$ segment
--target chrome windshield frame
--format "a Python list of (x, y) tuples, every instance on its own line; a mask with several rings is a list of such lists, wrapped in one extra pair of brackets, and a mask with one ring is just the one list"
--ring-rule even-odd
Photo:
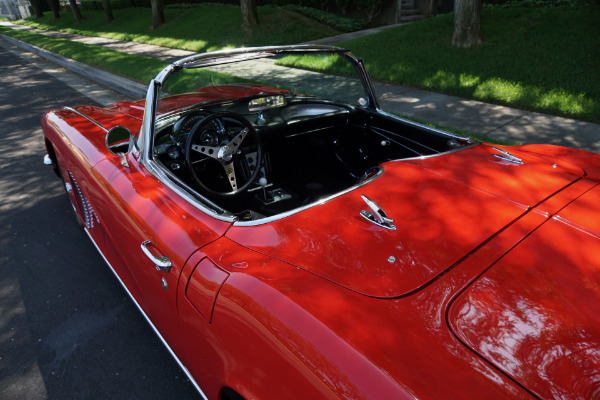
[(141, 128), (135, 142), (136, 156), (141, 164), (155, 177), (184, 199), (203, 211), (217, 219), (234, 223), (237, 218), (201, 195), (195, 196), (190, 188), (176, 181), (158, 165), (153, 156), (153, 138), (155, 130), (156, 116), (161, 90), (169, 76), (183, 68), (190, 69), (230, 63), (284, 54), (337, 54), (345, 58), (353, 64), (361, 81), (365, 93), (369, 99), (366, 107), (378, 111), (379, 106), (362, 60), (352, 55), (349, 50), (334, 46), (312, 45), (294, 45), (292, 46), (274, 46), (219, 50), (211, 52), (192, 55), (176, 61), (161, 70), (148, 86)]

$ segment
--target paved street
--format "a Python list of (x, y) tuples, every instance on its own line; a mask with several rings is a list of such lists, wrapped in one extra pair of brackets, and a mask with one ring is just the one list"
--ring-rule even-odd
[[(42, 161), (45, 153), (39, 119), (44, 111), (54, 107), (77, 104), (108, 104), (114, 100), (114, 94), (78, 78), (68, 78), (69, 74), (41, 61), (28, 53), (17, 55), (13, 47), (0, 40), (0, 191), (0, 325), (0, 400), (73, 399), (176, 399), (180, 400), (200, 398), (103, 261), (85, 234), (77, 225), (59, 180)], [(91, 93), (91, 99), (81, 93)]]

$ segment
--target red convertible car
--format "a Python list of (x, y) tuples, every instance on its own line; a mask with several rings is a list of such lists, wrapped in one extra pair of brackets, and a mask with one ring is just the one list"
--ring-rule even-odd
[(111, 269), (204, 398), (236, 400), (309, 399), (600, 399), (600, 154), (544, 145), (507, 147), (478, 142), (402, 119), (381, 110), (361, 60), (340, 47), (292, 46), (227, 50), (191, 56), (169, 65), (149, 84), (146, 100), (117, 103), (107, 109), (91, 106), (65, 107), (47, 112), (42, 119), (48, 158), (61, 180), (81, 224)]

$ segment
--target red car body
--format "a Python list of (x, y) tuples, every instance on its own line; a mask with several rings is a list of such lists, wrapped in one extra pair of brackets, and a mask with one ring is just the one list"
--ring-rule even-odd
[[(146, 101), (117, 103), (109, 108), (82, 106), (47, 112), (42, 120), (47, 150), (86, 231), (115, 274), (206, 399), (249, 399), (600, 399), (600, 155), (571, 149), (542, 145), (503, 147), (456, 138), (461, 145), (437, 155), (386, 160), (374, 178), (294, 211), (241, 223), (240, 219), (217, 218), (163, 180), (145, 164), (143, 144), (124, 155), (127, 166), (106, 147), (106, 131), (118, 125), (144, 136), (146, 104), (153, 101), (152, 84)], [(212, 104), (220, 97), (207, 89), (161, 103), (155, 115), (167, 115), (194, 104)], [(375, 107), (365, 111), (376, 126), (412, 127), (435, 136), (444, 134), (385, 114)], [(374, 200), (393, 222), (394, 229), (373, 223), (359, 213), (369, 207), (361, 195)], [(250, 86), (228, 86), (224, 91), (229, 102), (279, 90)], [(167, 255), (171, 262), (168, 272), (155, 267), (147, 252), (157, 258)]]

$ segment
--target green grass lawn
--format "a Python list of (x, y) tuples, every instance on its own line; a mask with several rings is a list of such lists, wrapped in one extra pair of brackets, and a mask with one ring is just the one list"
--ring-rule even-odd
[(61, 13), (61, 18), (54, 20), (51, 13), (46, 13), (43, 18), (36, 20), (30, 18), (20, 22), (40, 29), (57, 30), (72, 33), (146, 43), (198, 52), (203, 52), (226, 48), (244, 47), (266, 45), (295, 44), (319, 38), (339, 34), (336, 30), (294, 12), (270, 6), (259, 7), (259, 25), (250, 32), (244, 32), (240, 29), (241, 23), (240, 6), (211, 4), (190, 8), (165, 8), (166, 24), (156, 29), (151, 29), (152, 19), (151, 10), (146, 8), (113, 9), (115, 19), (109, 25), (105, 24), (103, 11), (84, 11), (84, 21), (76, 25), (71, 13)]
[[(101, 47), (42, 35), (24, 31), (19, 31), (4, 27), (0, 27), (0, 33), (34, 45), (64, 56), (130, 79), (146, 84), (153, 78), (165, 67), (167, 63), (149, 57), (127, 54)], [(195, 70), (198, 76), (192, 77), (188, 74), (181, 80), (176, 83), (176, 89), (180, 92), (198, 89), (198, 80), (216, 83), (225, 83), (240, 82), (239, 78), (205, 70)], [(499, 141), (482, 134), (464, 131), (456, 128), (438, 125), (408, 117), (410, 119), (433, 127), (476, 139), (494, 143), (512, 144), (504, 141)], [(248, 83), (261, 83), (248, 81)]]
[[(127, 54), (99, 46), (85, 44), (24, 31), (18, 31), (8, 28), (0, 27), (0, 33), (4, 34), (64, 56), (71, 59), (105, 70), (114, 74), (120, 75), (147, 85), (167, 64), (166, 62), (145, 56)], [(236, 83), (252, 83), (261, 84), (261, 82), (254, 82), (229, 75), (202, 69), (187, 70), (179, 74), (170, 81), (170, 88), (180, 93), (194, 90), (206, 85), (213, 84)]]
[(459, 49), (451, 46), (453, 15), (444, 15), (403, 26), (341, 44), (365, 59), (367, 67), (372, 79), (470, 98), (592, 121), (600, 122), (600, 5), (572, 8), (559, 8), (483, 9), (482, 20), (484, 44), (474, 49)]
[[(600, 22), (600, 5), (573, 8), (539, 8), (483, 9), (482, 21), (484, 44), (474, 49), (460, 49), (452, 46), (453, 14), (444, 15), (391, 29), (372, 35), (339, 44), (365, 59), (368, 72), (373, 80), (397, 84), (479, 100), (591, 121), (600, 122)], [(318, 70), (344, 72), (326, 60), (320, 65), (306, 65), (301, 58), (289, 58), (287, 65)]]
[(167, 64), (163, 61), (147, 57), (127, 54), (99, 46), (89, 45), (85, 44), (24, 31), (20, 31), (0, 26), (0, 33), (45, 49), (68, 58), (105, 70), (109, 72), (130, 78), (144, 84), (148, 84)]
[[(600, 5), (545, 8), (484, 8), (482, 15), (484, 44), (474, 49), (458, 49), (450, 45), (453, 27), (453, 14), (443, 15), (398, 27), (341, 44), (365, 59), (371, 79), (526, 109), (591, 121), (600, 122)], [(40, 28), (149, 43), (195, 51), (205, 51), (230, 47), (297, 43), (337, 34), (333, 29), (295, 13), (275, 7), (259, 7), (260, 25), (247, 35), (240, 30), (241, 19), (239, 6), (213, 4), (187, 9), (166, 9), (167, 25), (151, 30), (151, 13), (149, 9), (132, 9), (114, 10), (116, 20), (105, 26), (102, 11), (84, 11), (85, 21), (75, 26), (71, 14), (65, 13), (56, 21), (49, 13), (42, 19), (25, 23)], [(333, 68), (313, 65), (306, 68)]]

